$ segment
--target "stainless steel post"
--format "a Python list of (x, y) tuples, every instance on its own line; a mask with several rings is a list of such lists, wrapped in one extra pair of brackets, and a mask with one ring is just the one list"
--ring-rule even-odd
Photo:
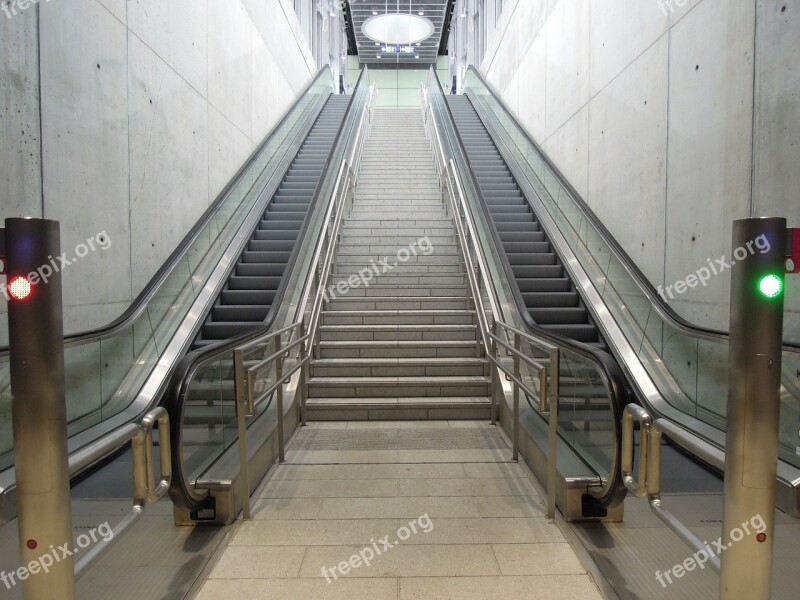
[(786, 220), (782, 218), (740, 219), (734, 222), (730, 316), (729, 390), (728, 401), (723, 523), (723, 543), (720, 600), (733, 600), (745, 596), (750, 600), (769, 600), (771, 586), (779, 420), (782, 331), (783, 327), (783, 285), (785, 274)]
[(547, 514), (548, 518), (555, 518), (557, 489), (557, 444), (558, 440), (557, 431), (559, 408), (560, 380), (560, 354), (558, 349), (553, 349), (550, 354), (550, 366), (549, 373), (551, 378), (549, 406), (548, 441), (548, 509)]
[[(513, 420), (512, 460), (518, 462), (520, 435), (520, 389), (519, 384), (515, 381), (513, 385), (513, 406), (514, 422)], [(519, 333), (515, 333), (514, 338), (514, 346), (515, 350), (514, 357), (514, 375), (517, 380), (521, 381), (520, 357), (521, 349), (521, 339)]]
[[(502, 385), (499, 380), (499, 369), (492, 363), (490, 363), (491, 383), (490, 381), (491, 393), (491, 405), (490, 414), (491, 424), (495, 425), (497, 420), (499, 388)], [(490, 345), (490, 352), (498, 361), (501, 360), (498, 354), (496, 340), (493, 338)], [(498, 329), (496, 321), (492, 321), (492, 332), (493, 336), (498, 336)], [(471, 265), (467, 267), (472, 268)]]
[[(279, 463), (285, 462), (284, 419), (283, 386), (283, 364), (284, 360), (283, 356), (276, 357), (276, 384), (277, 382), (276, 395), (277, 427), (279, 452)], [(281, 336), (280, 334), (275, 337), (275, 345), (276, 353), (281, 351)]]
[[(72, 532), (67, 440), (61, 274), (55, 266), (60, 254), (59, 222), (42, 219), (6, 219), (7, 275), (11, 298), (8, 311), (13, 426), (21, 566), (13, 575), (20, 581), (24, 600), (75, 599), (74, 559), (57, 550), (66, 544), (71, 551)], [(47, 573), (42, 567), (45, 555), (50, 566)], [(57, 551), (58, 561), (52, 558)]]
[[(304, 340), (299, 347), (299, 361), (303, 363), (300, 372), (300, 378), (298, 383), (300, 396), (300, 422), (303, 427), (307, 426), (306, 408), (308, 389), (307, 385), (308, 373), (308, 363), (304, 362), (306, 358), (306, 343)], [(305, 336), (306, 327), (305, 326), (305, 319), (299, 324), (298, 336), (301, 338)]]

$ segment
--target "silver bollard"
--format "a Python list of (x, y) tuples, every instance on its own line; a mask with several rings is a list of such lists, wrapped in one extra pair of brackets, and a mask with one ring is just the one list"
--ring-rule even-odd
[(59, 222), (41, 219), (7, 219), (5, 234), (8, 290), (10, 298), (8, 313), (13, 425), (21, 565), (15, 574), (21, 583), (24, 600), (75, 600), (75, 584), (73, 558), (61, 550), (73, 551), (68, 460), (64, 363), (61, 275), (56, 267), (60, 250)]
[[(720, 590), (720, 600), (734, 600), (746, 597), (750, 600), (769, 600), (771, 588), (779, 424), (781, 361), (783, 323), (783, 288), (785, 276), (786, 220), (781, 218), (740, 219), (734, 222), (730, 313), (729, 387), (724, 490), (723, 545)], [(764, 527), (756, 531), (755, 520)]]

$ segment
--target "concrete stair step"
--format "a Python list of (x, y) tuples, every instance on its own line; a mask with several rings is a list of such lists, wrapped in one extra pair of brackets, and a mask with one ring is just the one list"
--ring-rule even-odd
[[(408, 283), (400, 285), (394, 284), (388, 285), (374, 282), (367, 286), (356, 287), (349, 289), (346, 294), (336, 294), (343, 299), (356, 298), (360, 299), (381, 296), (390, 296), (400, 298), (408, 296), (428, 296), (432, 298), (447, 296), (460, 295), (466, 297), (466, 276), (461, 276), (457, 282), (443, 283), (433, 289), (427, 283)], [(329, 297), (330, 302), (335, 298)]]
[(385, 231), (373, 233), (370, 229), (365, 229), (363, 233), (355, 233), (350, 231), (345, 235), (340, 235), (340, 247), (368, 244), (390, 245), (396, 247), (405, 247), (418, 242), (425, 237), (425, 242), (437, 247), (459, 246), (457, 240), (454, 234), (435, 235), (427, 234), (419, 235), (419, 231), (409, 230), (411, 232), (406, 235), (392, 235)]
[(477, 340), (473, 340), (413, 341), (386, 340), (380, 341), (321, 341), (319, 350), (321, 358), (438, 358), (476, 357), (481, 349)]
[(390, 288), (398, 295), (403, 295), (403, 291), (407, 290), (410, 295), (418, 293), (422, 290), (427, 289), (433, 293), (432, 285), (440, 285), (450, 287), (467, 285), (467, 279), (466, 274), (449, 274), (445, 273), (425, 272), (427, 273), (394, 274), (377, 277), (367, 285), (350, 283), (351, 275), (336, 273), (332, 275), (333, 281), (328, 286), (328, 300), (334, 300), (340, 297), (352, 297), (376, 295), (384, 295)]
[(429, 325), (425, 324), (391, 325), (386, 324), (374, 325), (332, 325), (322, 324), (320, 328), (320, 340), (325, 341), (351, 341), (414, 340), (418, 341), (429, 340), (477, 340), (477, 325), (468, 324)]
[(490, 420), (491, 402), (487, 397), (454, 396), (445, 398), (408, 397), (404, 398), (319, 398), (309, 399), (306, 405), (308, 419), (312, 421), (329, 421), (334, 420), (367, 421), (420, 420)]
[(476, 316), (474, 311), (462, 309), (458, 310), (327, 310), (322, 313), (322, 323), (326, 325), (447, 325), (471, 324), (475, 322)]
[(344, 298), (332, 301), (328, 303), (326, 310), (337, 311), (363, 310), (367, 311), (378, 310), (470, 310), (471, 302), (468, 297), (448, 296), (435, 297), (425, 296), (409, 296), (405, 297), (385, 296), (386, 297), (358, 298)]
[[(371, 240), (368, 238), (361, 241), (341, 239), (337, 250), (339, 256), (347, 256), (351, 255), (366, 256), (375, 256), (387, 253), (392, 253), (396, 254), (399, 249), (407, 248), (410, 244), (396, 243), (380, 243), (376, 240)], [(459, 255), (459, 247), (455, 241), (451, 239), (444, 240), (434, 245), (433, 240), (429, 239), (436, 255), (442, 256)], [(424, 255), (416, 243), (417, 240), (412, 240), (414, 247), (409, 251)]]
[(421, 397), (488, 396), (490, 383), (489, 379), (483, 376), (395, 377), (349, 377), (313, 377), (308, 380), (308, 388), (309, 398), (340, 398)]
[(311, 365), (312, 377), (406, 377), (410, 376), (417, 377), (466, 376), (484, 377), (488, 375), (488, 363), (485, 359), (472, 357), (466, 358), (405, 357), (389, 358), (369, 357), (371, 358), (324, 358), (313, 361)]
[(437, 236), (446, 237), (454, 237), (455, 231), (452, 226), (435, 228), (431, 227), (412, 227), (368, 226), (362, 225), (358, 226), (343, 227), (340, 234), (340, 239), (345, 239), (349, 237), (356, 239), (361, 239), (367, 236), (376, 236), (392, 238), (404, 238), (414, 240), (418, 240), (426, 236), (432, 239)]

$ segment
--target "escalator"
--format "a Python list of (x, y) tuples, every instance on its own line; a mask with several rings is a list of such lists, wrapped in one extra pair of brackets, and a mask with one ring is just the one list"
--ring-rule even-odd
[[(475, 70), (470, 68), (464, 85), (465, 95), (445, 97), (448, 113), (464, 158), (464, 175), (476, 189), (477, 209), (486, 224), (486, 241), (498, 263), (499, 277), (508, 279), (510, 296), (528, 330), (597, 349), (619, 365), (633, 397), (656, 417), (666, 418), (696, 436), (697, 441), (689, 451), (702, 463), (713, 464), (709, 457), (725, 449), (728, 334), (692, 326), (673, 312), (536, 143), (528, 135)], [(800, 414), (800, 401), (794, 376), (800, 369), (800, 347), (785, 341), (783, 351), (783, 376), (778, 482), (778, 506), (791, 515), (800, 516), (800, 456), (796, 451), (796, 423)]]
[(296, 245), (337, 132), (348, 106), (349, 97), (331, 96), (310, 131), (248, 243), (247, 248), (239, 258), (224, 288), (206, 320), (193, 347), (200, 348), (215, 344), (259, 327), (263, 324), (271, 308), (293, 251)]
[[(335, 96), (331, 70), (326, 67), (320, 71), (177, 247), (161, 268), (123, 315), (102, 329), (64, 337), (69, 450), (71, 458), (99, 446), (129, 424), (137, 421), (162, 400), (172, 374), (186, 352), (207, 350), (263, 326), (281, 307), (286, 280), (291, 273), (318, 196), (339, 128), (342, 123), (351, 98)], [(15, 487), (10, 416), (0, 421), (0, 524), (15, 517)], [(8, 348), (0, 348), (0, 414), (10, 414), (11, 401)], [(102, 466), (111, 458), (105, 449), (90, 460), (82, 460), (73, 477)]]
[(583, 343), (604, 347), (598, 329), (537, 218), (483, 124), (466, 96), (448, 96), (447, 100), (493, 224), (531, 320), (545, 330)]

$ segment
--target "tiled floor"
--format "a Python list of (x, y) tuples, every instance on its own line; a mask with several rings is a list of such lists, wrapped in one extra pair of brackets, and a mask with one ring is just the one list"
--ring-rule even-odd
[[(311, 423), (292, 440), (285, 465), (279, 466), (264, 487), (254, 509), (254, 520), (242, 524), (197, 597), (201, 600), (216, 600), (220, 598), (305, 600), (374, 598), (399, 599), (472, 600), (598, 599), (603, 598), (555, 524), (548, 522), (541, 499), (526, 477), (522, 466), (510, 462), (510, 452), (495, 429), (486, 422), (435, 422)], [(336, 565), (350, 560), (355, 566), (344, 576)], [(369, 558), (370, 551), (375, 555), (368, 566), (350, 557)], [(421, 440), (431, 440), (431, 449), (420, 448)], [(394, 545), (387, 549), (381, 539)]]

